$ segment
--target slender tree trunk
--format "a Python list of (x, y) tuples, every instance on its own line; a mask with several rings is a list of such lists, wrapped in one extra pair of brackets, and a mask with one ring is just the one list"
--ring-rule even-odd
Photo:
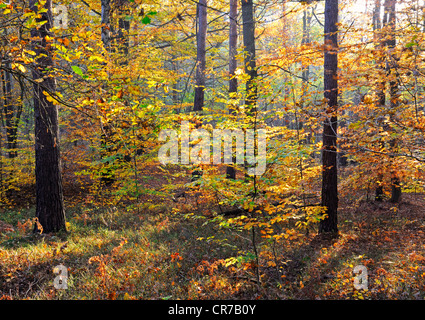
[[(112, 29), (111, 17), (112, 7), (111, 0), (101, 0), (101, 39), (104, 47), (109, 55), (112, 51), (112, 43), (111, 39)], [(113, 143), (112, 138), (113, 134), (111, 125), (108, 121), (104, 122), (100, 120), (101, 130), (102, 128), (101, 139), (101, 158), (108, 158), (112, 153), (114, 149), (110, 146), (114, 144)], [(113, 170), (109, 162), (105, 162), (103, 170), (101, 175), (101, 179), (102, 183), (108, 186), (112, 185), (115, 181)]]
[(111, 12), (111, 0), (101, 0), (101, 39), (106, 50), (110, 52), (111, 36), (111, 20), (110, 16)]
[[(307, 7), (304, 9), (303, 16), (303, 29), (301, 45), (310, 45), (311, 43), (311, 38), (310, 34), (311, 24), (312, 17), (311, 8)], [(303, 63), (302, 66), (302, 76), (303, 88), (305, 88), (308, 84), (309, 77), (310, 73), (310, 69), (308, 64)]]
[[(375, 0), (375, 8), (373, 20), (373, 24), (377, 43), (379, 39), (378, 49), (382, 50), (383, 53), (386, 49), (387, 55), (381, 59), (380, 64), (382, 69), (386, 70), (386, 76), (381, 82), (377, 93), (379, 106), (384, 109), (393, 109), (397, 107), (398, 95), (398, 86), (396, 81), (392, 72), (396, 67), (396, 62), (392, 55), (392, 51), (396, 45), (395, 31), (396, 23), (396, 0), (385, 0), (384, 5), (384, 14), (382, 24), (380, 22), (380, 14), (381, 0)], [(401, 196), (401, 192), (400, 179), (396, 169), (390, 168), (391, 190), (391, 202), (398, 202)], [(382, 167), (378, 173), (378, 184), (376, 188), (375, 201), (382, 201), (384, 193), (383, 185), (384, 176)], [(392, 139), (389, 143), (392, 154), (397, 152), (397, 143), (396, 139)], [(385, 95), (385, 89), (388, 82), (390, 97), (389, 106), (386, 106), (387, 103)], [(393, 130), (382, 122), (383, 130), (388, 131)], [(380, 35), (376, 35), (378, 30), (384, 33)], [(385, 147), (382, 141), (380, 146)]]
[[(238, 37), (237, 30), (237, 0), (230, 0), (229, 21), (230, 19), (229, 42), (229, 92), (230, 100), (234, 99), (237, 93), (238, 89), (238, 84), (237, 79), (235, 75), (237, 67), (237, 57), (236, 59), (237, 51), (237, 41)], [(236, 179), (236, 170), (234, 166), (227, 166), (226, 175), (228, 179)], [(229, 112), (234, 115), (236, 114), (236, 106), (232, 103), (231, 103)], [(233, 163), (237, 162), (236, 161), (235, 157), (233, 157)]]
[[(246, 114), (248, 117), (248, 122), (256, 132), (257, 124), (257, 100), (258, 98), (257, 81), (258, 74), (256, 64), (256, 49), (255, 30), (254, 7), (253, 0), (241, 0), (242, 6), (242, 15), (243, 29), (242, 27), (244, 50), (244, 58), (245, 72), (248, 76), (246, 83), (246, 91), (245, 104)], [(245, 169), (248, 169), (249, 164), (247, 160), (245, 160)], [(249, 175), (245, 172), (245, 180), (249, 181)], [(254, 186), (256, 183), (256, 178), (254, 175)]]
[(122, 0), (117, 3), (118, 5), (118, 11), (120, 16), (118, 22), (118, 39), (119, 43), (118, 44), (119, 52), (124, 55), (124, 60), (121, 64), (128, 64), (128, 58), (130, 42), (129, 43), (130, 21), (125, 18), (125, 14), (129, 14), (129, 10), (127, 4), (128, 1)]
[[(303, 26), (302, 39), (301, 43), (303, 46), (307, 46), (311, 45), (311, 37), (310, 33), (311, 29), (312, 11), (313, 9), (309, 7), (305, 7), (303, 14)], [(300, 109), (304, 109), (305, 99), (308, 95), (310, 71), (309, 64), (302, 62), (301, 68), (302, 70), (302, 84), (300, 102)], [(304, 120), (300, 119), (295, 120), (296, 124), (296, 130), (298, 131), (304, 127)], [(304, 143), (307, 141), (305, 140), (302, 142)]]
[(246, 83), (246, 88), (247, 94), (245, 102), (246, 107), (248, 111), (248, 115), (254, 115), (256, 111), (257, 97), (257, 85), (256, 81), (258, 76), (256, 64), (256, 55), (255, 32), (255, 28), (254, 11), (253, 0), (241, 0), (242, 6), (243, 31), (244, 55), (245, 72), (248, 76), (248, 79)]
[(319, 233), (331, 233), (336, 234), (338, 231), (337, 221), (338, 199), (338, 189), (337, 184), (338, 180), (337, 157), (337, 124), (338, 90), (337, 69), (338, 71), (338, 29), (337, 25), (338, 19), (338, 0), (326, 0), (325, 5), (325, 45), (327, 48), (325, 52), (324, 63), (324, 95), (327, 102), (327, 117), (324, 123), (323, 134), (322, 173), (322, 193), (321, 191), (322, 204), (326, 209), (327, 217), (319, 223)]
[[(382, 34), (378, 34), (381, 30), (382, 27), (381, 22), (381, 0), (375, 0), (375, 5), (373, 15), (373, 27), (374, 33), (375, 49), (378, 51), (383, 50), (384, 44), (382, 40)], [(383, 176), (382, 168), (378, 168), (378, 172), (377, 177), (378, 181), (375, 190), (375, 201), (382, 201), (384, 196), (383, 181), (384, 177)], [(385, 89), (385, 81), (380, 81), (382, 82), (378, 82), (378, 87), (376, 93), (378, 100), (378, 105), (383, 108), (386, 104)], [(384, 59), (378, 59), (378, 67), (382, 68), (382, 66), (384, 63)], [(384, 145), (380, 142), (382, 147)]]
[[(37, 223), (33, 231), (47, 233), (56, 232), (62, 230), (66, 230), (60, 159), (59, 141), (58, 108), (54, 103), (48, 100), (44, 92), (55, 92), (56, 88), (55, 78), (51, 77), (46, 77), (46, 70), (53, 68), (52, 54), (50, 50), (50, 45), (46, 39), (50, 35), (50, 30), (53, 24), (52, 9), (52, 4), (51, 0), (47, 0), (44, 6), (47, 11), (40, 14), (39, 22), (45, 22), (42, 26), (31, 30), (32, 42), (32, 50), (36, 52), (38, 57), (36, 66), (33, 71), (34, 87), (35, 142), (35, 155), (36, 159), (35, 164), (36, 190), (36, 216), (42, 228)], [(30, 0), (30, 8), (37, 13), (38, 0)]]
[[(399, 97), (397, 80), (394, 78), (393, 71), (396, 67), (397, 69), (396, 60), (394, 57), (392, 52), (396, 45), (396, 37), (395, 33), (396, 29), (396, 0), (386, 0), (386, 9), (388, 12), (388, 20), (389, 30), (390, 34), (388, 38), (387, 44), (389, 52), (389, 61), (387, 65), (387, 73), (389, 74), (390, 102), (390, 109), (396, 108), (398, 104), (398, 99)], [(392, 168), (390, 173), (391, 177), (391, 197), (390, 201), (396, 203), (400, 201), (402, 190), (401, 192), (400, 180), (397, 169)], [(393, 154), (397, 152), (398, 143), (396, 138), (390, 141), (390, 147)], [(391, 112), (391, 119), (393, 116)]]
[[(16, 149), (17, 147), (17, 138), (18, 126), (22, 112), (22, 101), (18, 101), (18, 98), (15, 98), (13, 92), (14, 83), (13, 78), (11, 73), (4, 71), (2, 74), (2, 83), (4, 98), (4, 103), (3, 105), (5, 120), (7, 146), (9, 159), (13, 159), (17, 157), (18, 154)], [(11, 63), (8, 63), (8, 68), (12, 69), (11, 68)]]
[(207, 22), (207, 0), (199, 0), (197, 7), (198, 26), (197, 35), (197, 55), (196, 76), (196, 80), (195, 95), (194, 102), (193, 111), (202, 111), (204, 105), (205, 87), (205, 80), (206, 58), (206, 44)]

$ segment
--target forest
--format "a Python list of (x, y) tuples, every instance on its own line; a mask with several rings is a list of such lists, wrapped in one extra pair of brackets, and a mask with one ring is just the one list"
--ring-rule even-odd
[[(31, 0), (0, 1), (0, 300), (423, 300), (425, 296), (425, 0)], [(254, 313), (255, 305), (237, 309)], [(169, 311), (179, 313), (177, 305)]]

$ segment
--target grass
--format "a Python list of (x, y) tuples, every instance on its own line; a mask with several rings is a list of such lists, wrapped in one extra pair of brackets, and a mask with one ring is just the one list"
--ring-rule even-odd
[[(339, 215), (340, 236), (333, 239), (318, 237), (314, 230), (307, 235), (273, 241), (260, 237), (257, 244), (261, 282), (257, 283), (255, 259), (249, 230), (237, 231), (220, 227), (205, 218), (194, 219), (172, 213), (169, 205), (142, 207), (138, 213), (125, 207), (91, 207), (85, 204), (68, 206), (67, 213), (68, 232), (54, 235), (38, 235), (31, 232), (34, 208), (6, 210), (1, 213), (1, 220), (13, 226), (14, 231), (0, 233), (0, 296), (4, 299), (293, 299), (423, 299), (425, 295), (425, 230), (423, 215), (425, 206), (424, 195), (405, 194), (403, 200), (399, 205), (342, 199)], [(368, 290), (356, 290), (353, 286), (353, 267), (360, 263), (368, 268)], [(68, 268), (68, 290), (55, 290), (53, 268), (61, 263)]]

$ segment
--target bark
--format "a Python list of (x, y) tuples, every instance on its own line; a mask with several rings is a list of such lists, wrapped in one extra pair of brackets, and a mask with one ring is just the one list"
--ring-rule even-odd
[[(237, 41), (238, 37), (237, 30), (237, 0), (230, 0), (229, 21), (230, 19), (229, 32), (229, 77), (230, 75), (229, 84), (229, 91), (230, 99), (233, 99), (232, 95), (236, 95), (238, 88), (238, 83), (235, 74), (237, 67)], [(236, 179), (236, 171), (235, 167), (231, 166), (227, 166), (226, 175), (228, 179)], [(235, 115), (236, 111), (236, 107), (232, 103), (229, 110), (231, 114)], [(233, 163), (237, 162), (236, 161), (235, 157), (233, 157)]]
[(110, 18), (111, 10), (111, 0), (101, 0), (101, 39), (106, 50), (110, 52), (111, 32), (111, 22)]
[(237, 77), (236, 79), (235, 74), (237, 67), (237, 42), (238, 38), (237, 27), (237, 0), (230, 0), (230, 6), (229, 17), (230, 21), (229, 30), (229, 73), (230, 77), (229, 84), (229, 93), (236, 93), (238, 88)]
[(118, 4), (119, 19), (118, 22), (118, 42), (119, 53), (124, 54), (124, 60), (121, 64), (128, 64), (128, 60), (127, 57), (129, 53), (129, 47), (130, 41), (129, 43), (130, 22), (126, 19), (125, 15), (130, 13), (127, 5), (127, 1), (119, 1)]
[[(101, 39), (103, 43), (105, 50), (110, 54), (112, 50), (111, 45), (111, 35), (112, 31), (111, 20), (111, 0), (101, 0)], [(112, 144), (112, 136), (113, 134), (111, 124), (107, 122), (103, 124), (101, 120), (102, 135), (101, 133), (101, 150), (100, 155), (102, 159), (106, 158), (112, 155), (113, 149), (111, 146)], [(113, 184), (115, 180), (111, 165), (108, 160), (104, 165), (104, 167), (101, 176), (101, 180), (107, 187)]]
[[(48, 100), (44, 92), (55, 92), (56, 88), (55, 78), (48, 76), (46, 78), (46, 70), (53, 68), (52, 52), (50, 50), (50, 45), (46, 39), (47, 35), (51, 36), (50, 31), (53, 24), (52, 9), (52, 4), (51, 0), (47, 0), (44, 6), (47, 10), (47, 12), (42, 13), (38, 21), (47, 21), (43, 26), (31, 30), (32, 42), (32, 50), (36, 52), (38, 57), (35, 68), (33, 70), (32, 74), (34, 81), (34, 105), (35, 127), (35, 151), (36, 205), (36, 214), (39, 224), (35, 224), (34, 231), (37, 232), (50, 233), (62, 230), (66, 230), (60, 159), (59, 140), (58, 109), (56, 105)], [(30, 0), (30, 7), (33, 11), (37, 11), (37, 0)]]
[[(311, 9), (308, 7), (304, 9), (303, 16), (303, 29), (301, 45), (310, 45), (311, 43), (311, 38), (310, 34), (312, 15)], [(310, 69), (308, 64), (303, 63), (302, 66), (302, 72), (303, 88), (307, 86), (308, 84)]]
[[(256, 51), (255, 28), (254, 7), (253, 0), (241, 0), (242, 6), (242, 13), (243, 29), (242, 27), (244, 50), (244, 58), (245, 72), (248, 76), (246, 83), (246, 95), (245, 102), (246, 114), (248, 117), (248, 121), (255, 131), (257, 127), (257, 101), (258, 97), (257, 82), (258, 75), (256, 63)], [(244, 167), (248, 171), (248, 167), (252, 165), (245, 159)], [(245, 181), (249, 181), (250, 177), (246, 171), (245, 176)], [(256, 188), (256, 181), (254, 175), (254, 188)], [(254, 149), (258, 150), (255, 144)], [(245, 154), (247, 159), (247, 154), (245, 149)]]
[(255, 34), (255, 28), (254, 11), (253, 0), (241, 0), (242, 6), (243, 32), (244, 56), (245, 72), (248, 76), (248, 79), (246, 85), (247, 96), (246, 97), (245, 104), (248, 111), (248, 115), (252, 115), (256, 112), (257, 94), (258, 96), (256, 79), (257, 81), (256, 53)]
[(326, 48), (324, 60), (324, 95), (327, 102), (327, 117), (324, 123), (323, 132), (322, 171), (322, 189), (321, 194), (322, 200), (322, 204), (326, 209), (327, 217), (319, 223), (319, 233), (332, 233), (336, 234), (338, 231), (337, 221), (338, 201), (338, 191), (337, 182), (338, 178), (337, 159), (337, 117), (338, 95), (338, 82), (337, 78), (338, 60), (338, 38), (337, 34), (338, 30), (337, 26), (338, 18), (338, 0), (326, 0), (325, 5), (325, 44)]
[[(16, 149), (17, 147), (17, 139), (18, 125), (22, 112), (22, 101), (17, 101), (17, 99), (13, 97), (13, 78), (11, 73), (4, 71), (2, 74), (2, 83), (4, 98), (4, 107), (3, 105), (5, 122), (6, 132), (6, 138), (7, 142), (6, 145), (8, 152), (9, 159), (13, 159), (16, 158), (18, 154)], [(12, 69), (9, 62), (8, 68)]]
[[(384, 68), (386, 72), (386, 76), (381, 83), (377, 93), (381, 108), (386, 108), (390, 110), (397, 107), (399, 93), (398, 92), (398, 86), (397, 82), (391, 74), (396, 67), (396, 61), (392, 54), (392, 51), (396, 45), (395, 31), (396, 31), (396, 0), (385, 0), (384, 5), (384, 13), (383, 20), (381, 25), (379, 16), (381, 3), (380, 0), (375, 0), (375, 8), (373, 22), (374, 30), (378, 31), (380, 26), (385, 34), (384, 38), (382, 33), (380, 36), (376, 36), (376, 40), (380, 42), (377, 48), (383, 51), (387, 50), (387, 56), (380, 60), (381, 68)], [(400, 179), (396, 169), (390, 169), (391, 189), (391, 202), (399, 202), (401, 195)], [(378, 178), (379, 182), (376, 188), (375, 201), (382, 201), (384, 193), (383, 186), (383, 181), (384, 175), (382, 171), (378, 173)], [(396, 139), (392, 139), (389, 143), (392, 155), (393, 154), (397, 153), (397, 143)], [(386, 105), (385, 89), (388, 82), (390, 97), (389, 106)], [(384, 131), (391, 131), (394, 130), (384, 124), (382, 124)], [(382, 141), (380, 146), (384, 147)], [(391, 112), (391, 119), (393, 116)], [(389, 160), (392, 161), (393, 157)]]
[(194, 102), (193, 111), (202, 111), (204, 105), (205, 89), (205, 80), (206, 58), (206, 44), (207, 22), (207, 0), (199, 0), (197, 7), (198, 24), (197, 37), (197, 50), (196, 73), (196, 80), (195, 95)]
[[(384, 45), (381, 40), (382, 36), (377, 32), (380, 32), (382, 27), (380, 13), (381, 15), (381, 0), (375, 0), (375, 6), (373, 14), (373, 21), (374, 39), (376, 44), (375, 47), (376, 50), (382, 50)], [(375, 201), (379, 202), (383, 200), (384, 193), (383, 184), (383, 174), (379, 168), (377, 177), (378, 181), (377, 185), (375, 189)], [(381, 81), (378, 85), (377, 92), (376, 92), (378, 99), (378, 104), (382, 107), (384, 107), (386, 102), (385, 91), (385, 81)], [(378, 66), (382, 67), (383, 63), (383, 59), (378, 59)], [(383, 147), (382, 142), (381, 145)]]
[[(390, 61), (387, 65), (387, 72), (390, 76), (389, 86), (390, 88), (390, 109), (396, 108), (398, 103), (399, 94), (397, 81), (390, 75), (396, 67), (397, 69), (396, 60), (392, 53), (396, 45), (396, 39), (395, 35), (396, 27), (396, 0), (386, 0), (386, 9), (388, 13), (388, 23), (390, 35), (388, 39), (387, 45), (390, 52), (389, 57)], [(400, 180), (397, 169), (392, 169), (390, 173), (391, 177), (391, 197), (390, 201), (396, 203), (400, 201), (402, 190), (401, 192)], [(397, 153), (397, 149), (398, 143), (396, 139), (392, 139), (390, 142), (390, 147), (393, 154)], [(393, 117), (393, 113), (391, 113), (391, 118)]]

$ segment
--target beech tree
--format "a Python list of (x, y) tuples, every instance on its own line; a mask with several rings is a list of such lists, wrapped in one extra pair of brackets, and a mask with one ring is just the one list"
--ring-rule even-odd
[[(238, 15), (237, 0), (230, 0), (229, 17), (229, 78), (229, 97), (231, 101), (237, 93), (238, 87), (238, 82), (236, 77), (237, 61), (237, 42), (238, 38), (237, 27), (237, 17)], [(226, 174), (229, 179), (236, 179), (236, 169), (232, 166), (227, 166)], [(235, 107), (232, 102), (230, 109), (230, 114), (235, 114)], [(235, 158), (233, 162), (235, 164)]]
[(196, 71), (196, 82), (194, 103), (193, 107), (193, 111), (202, 111), (204, 105), (205, 87), (205, 79), (206, 57), (206, 45), (207, 23), (207, 0), (200, 0), (197, 5), (197, 48)]
[(244, 55), (245, 72), (248, 76), (246, 84), (246, 95), (245, 104), (248, 110), (248, 114), (252, 114), (256, 109), (257, 97), (258, 93), (256, 79), (257, 81), (258, 73), (256, 63), (256, 53), (255, 34), (255, 30), (254, 9), (253, 0), (241, 0), (242, 6), (243, 33)]

